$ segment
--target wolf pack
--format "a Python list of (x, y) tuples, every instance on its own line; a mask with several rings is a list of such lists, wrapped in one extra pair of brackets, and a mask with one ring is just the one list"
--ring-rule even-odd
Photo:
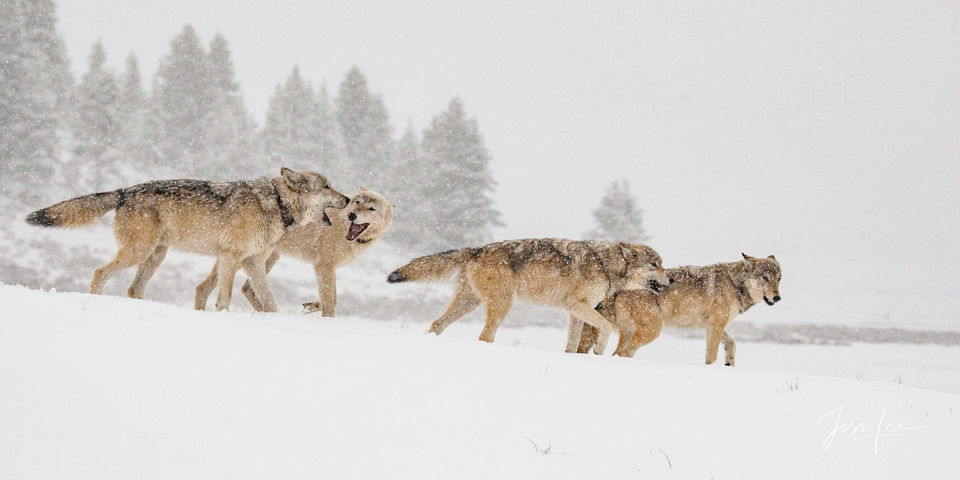
[[(242, 268), (248, 278), (240, 290), (255, 310), (274, 313), (278, 309), (266, 277), (282, 254), (307, 262), (314, 266), (320, 301), (303, 304), (303, 311), (333, 317), (336, 305), (336, 271), (368, 250), (390, 228), (394, 206), (380, 193), (362, 188), (350, 198), (336, 191), (325, 176), (315, 172), (282, 168), (278, 177), (244, 181), (161, 180), (70, 199), (28, 214), (26, 222), (36, 226), (74, 228), (92, 224), (110, 211), (115, 211), (114, 229), (118, 250), (114, 258), (94, 272), (89, 293), (101, 294), (106, 282), (121, 270), (138, 267), (127, 293), (130, 298), (143, 298), (145, 289), (170, 248), (215, 257), (211, 272), (196, 288), (195, 309), (204, 310), (212, 290), (217, 289), (216, 310), (226, 310), (230, 305), (235, 276)], [(726, 365), (735, 366), (735, 343), (725, 329), (735, 317), (761, 302), (771, 306), (780, 301), (781, 266), (773, 255), (762, 258), (742, 254), (743, 260), (706, 266), (664, 267), (660, 255), (650, 246), (621, 242), (545, 238), (502, 241), (476, 247), (451, 250), (416, 258), (387, 275), (388, 283), (455, 279), (453, 298), (447, 309), (428, 329), (437, 335), (482, 304), (487, 314), (479, 340), (493, 343), (497, 330), (517, 299), (569, 311), (567, 352), (603, 354), (613, 330), (620, 332), (614, 355), (632, 357), (639, 348), (657, 339), (663, 325), (706, 330), (706, 364), (715, 363), (721, 342), (724, 347)]]

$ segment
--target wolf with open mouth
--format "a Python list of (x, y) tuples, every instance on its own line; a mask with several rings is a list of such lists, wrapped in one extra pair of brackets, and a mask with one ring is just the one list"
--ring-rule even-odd
[[(323, 221), (290, 228), (281, 239), (276, 250), (268, 257), (266, 265), (267, 273), (271, 270), (281, 254), (290, 256), (313, 264), (318, 284), (320, 302), (303, 303), (304, 313), (321, 311), (323, 316), (333, 316), (336, 303), (336, 269), (351, 262), (368, 249), (388, 230), (391, 224), (393, 205), (377, 192), (361, 188), (359, 192), (351, 198), (344, 209), (326, 208), (323, 212)], [(205, 304), (216, 279), (216, 265), (214, 271), (197, 287), (196, 302), (198, 306)], [(261, 310), (261, 303), (249, 284), (245, 283), (241, 290), (256, 310)]]

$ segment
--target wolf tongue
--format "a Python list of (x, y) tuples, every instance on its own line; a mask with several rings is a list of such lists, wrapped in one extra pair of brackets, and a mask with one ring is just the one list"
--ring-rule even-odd
[(349, 230), (348, 235), (351, 239), (355, 238), (361, 234), (364, 230), (368, 224), (359, 224), (351, 223)]

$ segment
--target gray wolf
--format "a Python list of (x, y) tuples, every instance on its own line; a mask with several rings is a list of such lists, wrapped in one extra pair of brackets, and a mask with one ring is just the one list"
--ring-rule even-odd
[(91, 224), (111, 210), (116, 210), (114, 230), (119, 249), (113, 260), (95, 271), (90, 288), (91, 293), (100, 294), (106, 281), (117, 272), (138, 265), (137, 272), (127, 294), (133, 298), (142, 298), (146, 284), (164, 258), (169, 247), (195, 253), (216, 256), (221, 267), (217, 281), (219, 289), (217, 310), (226, 309), (230, 302), (234, 277), (239, 267), (245, 268), (267, 311), (276, 311), (276, 306), (266, 281), (265, 261), (287, 228), (314, 217), (324, 206), (346, 206), (347, 197), (335, 191), (324, 176), (309, 171), (298, 172), (283, 167), (280, 177), (248, 181), (214, 182), (195, 180), (162, 180), (76, 198), (30, 213), (25, 220), (32, 225), (71, 228)]
[[(311, 222), (289, 228), (266, 261), (266, 272), (271, 271), (281, 254), (294, 257), (312, 264), (317, 278), (320, 301), (302, 304), (306, 313), (321, 311), (323, 316), (333, 317), (336, 303), (336, 269), (351, 262), (373, 245), (376, 240), (388, 230), (391, 224), (393, 205), (379, 193), (361, 188), (359, 192), (349, 200), (345, 208), (326, 208), (324, 214), (331, 226), (325, 226), (320, 222)], [(197, 287), (195, 307), (202, 311), (216, 282), (219, 266), (215, 264), (213, 269), (206, 279)], [(263, 310), (262, 303), (248, 280), (241, 290), (256, 310)]]
[(444, 314), (432, 324), (429, 331), (438, 335), (452, 323), (483, 303), (486, 308), (486, 323), (480, 336), (480, 341), (493, 342), (497, 329), (512, 306), (514, 298), (566, 309), (576, 318), (599, 329), (600, 335), (596, 350), (601, 351), (613, 325), (593, 308), (604, 299), (620, 290), (647, 287), (658, 289), (670, 282), (658, 253), (649, 246), (597, 241), (579, 241), (559, 239), (525, 239), (493, 243), (479, 247), (448, 251), (418, 258), (390, 274), (387, 280), (391, 283), (427, 280), (441, 280), (456, 274), (456, 289), (453, 300)]
[[(743, 254), (744, 261), (699, 267), (691, 266), (667, 269), (668, 274), (677, 281), (658, 296), (641, 290), (622, 291), (604, 301), (599, 310), (602, 315), (616, 325), (620, 332), (619, 344), (614, 354), (631, 357), (639, 347), (650, 343), (659, 335), (662, 325), (683, 328), (702, 328), (706, 330), (706, 365), (716, 361), (720, 341), (724, 344), (726, 366), (735, 366), (735, 342), (724, 329), (737, 316), (761, 301), (771, 306), (780, 301), (779, 286), (781, 271), (779, 263), (773, 255), (760, 259)], [(598, 331), (587, 324), (583, 329), (577, 352), (586, 353), (597, 337)]]

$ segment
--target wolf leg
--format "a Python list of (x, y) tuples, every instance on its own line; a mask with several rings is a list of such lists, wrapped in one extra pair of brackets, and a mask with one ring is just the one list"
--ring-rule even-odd
[(195, 296), (195, 310), (204, 310), (208, 299), (217, 284), (219, 261), (216, 261), (209, 275), (196, 287)]
[(158, 245), (151, 255), (147, 260), (140, 264), (136, 273), (135, 277), (128, 290), (128, 297), (142, 299), (144, 294), (146, 284), (154, 274), (164, 259), (168, 248), (166, 245)]
[(481, 302), (470, 286), (464, 274), (460, 274), (457, 278), (457, 287), (452, 301), (443, 315), (432, 323), (429, 332), (439, 335), (451, 324), (455, 321), (474, 310), (479, 306)]
[(226, 310), (229, 306), (232, 295), (232, 289), (236, 273), (240, 265), (240, 260), (239, 255), (232, 253), (224, 253), (218, 259), (218, 270), (217, 274), (218, 294), (216, 305), (218, 311)]
[(722, 327), (718, 328), (712, 326), (707, 328), (706, 347), (706, 364), (711, 364), (715, 362), (717, 357), (719, 345), (723, 332)]
[(565, 352), (570, 353), (578, 353), (581, 342), (581, 338), (583, 334), (584, 323), (571, 313), (568, 322), (568, 335), (567, 344), (565, 348)]
[(598, 329), (598, 333), (597, 342), (594, 347), (594, 353), (601, 355), (604, 351), (610, 335), (613, 329), (612, 323), (595, 310), (593, 306), (586, 302), (581, 302), (570, 307), (568, 310), (580, 320)]
[[(259, 299), (258, 299), (255, 291), (254, 291), (249, 279), (242, 285), (241, 291), (256, 311), (264, 311), (263, 306)], [(266, 273), (269, 273), (278, 260), (280, 255), (275, 250), (267, 259), (265, 267)]]
[(485, 299), (485, 303), (487, 311), (487, 316), (485, 325), (480, 335), (479, 339), (484, 342), (493, 343), (495, 338), (496, 332), (502, 322), (511, 308), (513, 299), (511, 295), (503, 295)]
[(723, 344), (725, 353), (725, 366), (735, 366), (735, 357), (736, 345), (734, 341), (730, 335), (724, 330), (723, 332), (722, 339)]
[(325, 317), (334, 317), (335, 308), (337, 301), (335, 270), (333, 266), (314, 264), (315, 274), (317, 281), (320, 300), (319, 304), (304, 304), (305, 312), (321, 311), (321, 315)]
[(141, 263), (145, 261), (155, 249), (156, 244), (150, 244), (150, 245), (134, 243), (128, 246), (121, 246), (113, 260), (95, 271), (94, 275), (90, 288), (90, 293), (95, 294), (101, 294), (105, 283), (115, 274), (120, 271)]
[(261, 301), (262, 307), (261, 311), (270, 312), (277, 312), (277, 307), (275, 301), (266, 279), (265, 257), (259, 256), (252, 256), (244, 259), (241, 263), (249, 277), (249, 281), (257, 298)]

